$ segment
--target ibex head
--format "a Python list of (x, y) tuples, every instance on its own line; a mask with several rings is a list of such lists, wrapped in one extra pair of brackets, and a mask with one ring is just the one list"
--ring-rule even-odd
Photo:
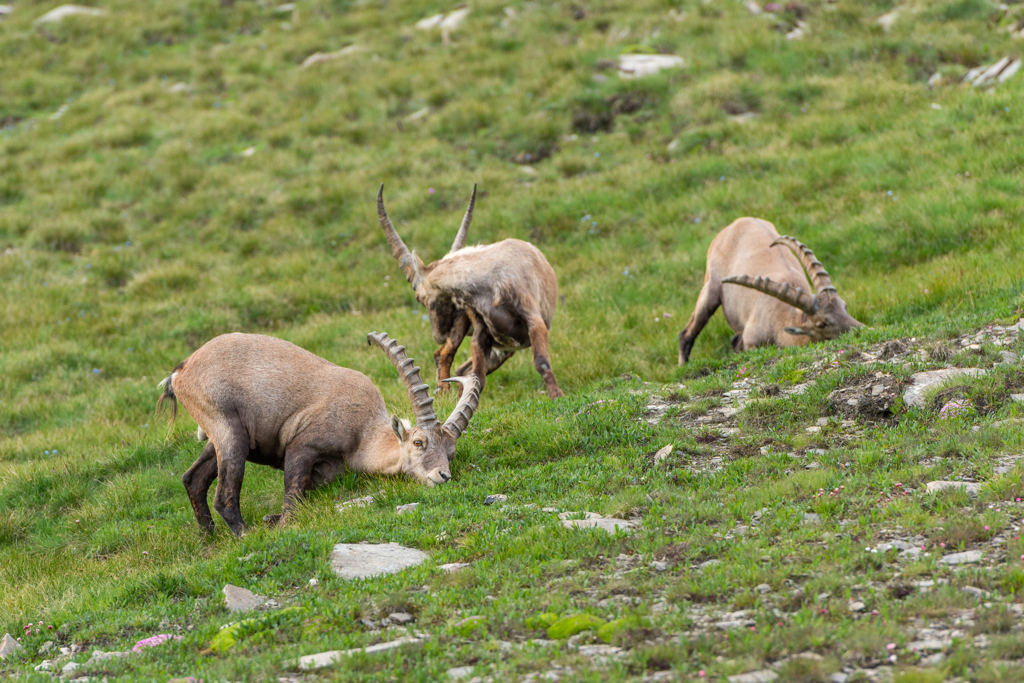
[(463, 385), (462, 396), (446, 422), (442, 426), (438, 421), (432, 406), (434, 399), (428, 395), (428, 387), (420, 378), (419, 369), (405, 352), (405, 348), (383, 333), (368, 333), (368, 343), (376, 343), (386, 354), (398, 371), (410, 397), (416, 422), (415, 427), (405, 420), (393, 415), (391, 424), (400, 444), (399, 468), (401, 472), (431, 487), (451, 480), (450, 462), (455, 453), (457, 440), (465, 430), (479, 403), (480, 385), (475, 375), (450, 379)]
[(787, 334), (809, 336), (812, 341), (823, 341), (837, 338), (851, 329), (864, 326), (848, 314), (846, 304), (838, 295), (827, 272), (808, 247), (791, 236), (781, 236), (772, 241), (771, 246), (782, 245), (788, 247), (801, 263), (813, 287), (815, 292), (804, 292), (802, 287), (791, 287), (788, 282), (777, 283), (765, 277), (751, 278), (748, 274), (723, 278), (721, 282), (735, 284), (751, 288), (774, 297), (802, 311), (801, 324), (783, 328)]
[[(421, 289), (429, 269), (414, 251), (410, 252), (396, 231), (387, 214), (384, 205), (382, 184), (378, 192), (377, 204), (379, 220), (393, 254), (411, 284), (416, 292), (417, 298), (422, 304), (427, 305), (424, 294)], [(477, 189), (475, 184), (468, 208), (449, 253), (455, 252), (463, 248), (471, 221)]]

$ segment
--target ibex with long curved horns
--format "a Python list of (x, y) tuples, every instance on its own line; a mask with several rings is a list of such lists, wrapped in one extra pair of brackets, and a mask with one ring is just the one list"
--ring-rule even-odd
[(164, 382), (160, 405), (165, 399), (179, 400), (199, 425), (198, 439), (210, 441), (182, 479), (200, 526), (212, 533), (214, 526), (207, 500), (209, 486), (218, 479), (213, 505), (236, 536), (246, 531), (238, 505), (246, 461), (284, 470), (284, 513), (263, 518), (270, 523), (284, 522), (297, 501), (307, 491), (329, 482), (346, 471), (407, 475), (431, 486), (450, 480), (449, 464), (460, 436), (465, 431), (479, 401), (479, 385), (474, 376), (452, 379), (464, 385), (462, 396), (446, 423), (439, 425), (426, 384), (403, 348), (385, 334), (369, 333), (367, 342), (379, 345), (397, 369), (411, 400), (416, 427), (397, 417), (389, 417), (380, 391), (361, 372), (337, 366), (287, 341), (260, 335), (233, 333), (213, 338), (179, 365)]
[(415, 291), (417, 300), (428, 310), (435, 342), (442, 345), (434, 355), (438, 381), (449, 379), (452, 362), (461, 343), (472, 326), (471, 359), (455, 370), (456, 376), (465, 375), (471, 368), (483, 388), (486, 376), (498, 368), (518, 350), (532, 347), (535, 368), (544, 380), (548, 398), (563, 396), (552, 371), (548, 348), (549, 334), (557, 299), (557, 281), (554, 271), (541, 252), (532, 244), (516, 239), (507, 239), (491, 245), (464, 247), (476, 199), (476, 187), (449, 254), (427, 266), (407, 248), (393, 226), (384, 207), (382, 183), (377, 200), (379, 220), (393, 254)]
[[(848, 314), (846, 304), (839, 296), (828, 274), (809, 248), (792, 237), (780, 236), (772, 224), (761, 219), (741, 218), (722, 230), (712, 242), (708, 252), (705, 279), (694, 311), (680, 336), (680, 365), (687, 362), (695, 340), (720, 304), (727, 322), (736, 333), (732, 339), (733, 348), (738, 351), (763, 345), (794, 346), (836, 338), (849, 330), (864, 325)], [(722, 287), (728, 283), (739, 287)]]

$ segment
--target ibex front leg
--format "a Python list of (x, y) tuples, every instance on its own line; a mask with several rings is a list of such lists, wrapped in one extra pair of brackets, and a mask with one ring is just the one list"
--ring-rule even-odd
[(282, 513), (277, 515), (266, 515), (263, 519), (268, 525), (286, 524), (290, 514), (299, 500), (304, 496), (311, 486), (313, 469), (318, 457), (318, 452), (308, 446), (291, 444), (286, 448), (284, 470), (284, 495)]
[[(442, 393), (449, 390), (449, 384), (442, 381), (451, 377), (451, 366), (457, 351), (467, 334), (470, 323), (469, 319), (465, 311), (460, 310), (457, 313), (447, 339), (434, 355), (437, 372), (437, 382), (435, 386), (435, 393)], [(461, 385), (457, 385), (460, 393), (461, 393)]]

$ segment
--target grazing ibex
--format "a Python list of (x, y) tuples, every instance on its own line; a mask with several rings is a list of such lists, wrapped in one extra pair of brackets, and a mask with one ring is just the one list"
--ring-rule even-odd
[(549, 332), (557, 300), (557, 280), (553, 270), (540, 251), (530, 243), (515, 239), (507, 239), (491, 245), (464, 247), (476, 197), (476, 186), (450, 252), (440, 260), (425, 266), (415, 252), (410, 252), (394, 228), (385, 210), (382, 183), (377, 199), (378, 217), (392, 252), (414, 290), (418, 301), (427, 309), (435, 342), (443, 345), (434, 354), (438, 382), (447, 379), (457, 350), (472, 326), (471, 359), (455, 370), (456, 376), (463, 376), (471, 368), (483, 388), (486, 376), (498, 368), (518, 350), (532, 347), (535, 368), (544, 380), (549, 399), (562, 396), (551, 367), (548, 348)]
[[(687, 362), (695, 340), (720, 304), (727, 322), (736, 333), (732, 339), (733, 348), (738, 351), (763, 345), (794, 346), (836, 338), (849, 330), (864, 325), (848, 314), (846, 304), (838, 295), (827, 272), (808, 247), (789, 236), (780, 236), (772, 224), (761, 219), (741, 218), (722, 230), (712, 242), (708, 252), (705, 279), (694, 311), (680, 336), (680, 365)], [(724, 283), (740, 287), (723, 287)]]
[(416, 427), (396, 416), (389, 418), (382, 395), (369, 378), (359, 372), (335, 365), (287, 341), (261, 335), (234, 333), (213, 338), (189, 357), (160, 385), (165, 389), (158, 406), (170, 398), (176, 414), (178, 399), (197, 422), (199, 441), (209, 440), (202, 453), (182, 478), (199, 525), (211, 533), (215, 526), (206, 500), (210, 484), (218, 479), (213, 505), (236, 536), (246, 531), (238, 505), (246, 461), (283, 469), (285, 488), (282, 514), (264, 517), (268, 523), (285, 522), (290, 511), (304, 492), (329, 482), (347, 470), (386, 474), (403, 474), (431, 486), (450, 480), (449, 462), (456, 451), (456, 441), (465, 430), (479, 402), (479, 384), (473, 376), (448, 380), (460, 382), (465, 387), (457, 406), (443, 425), (438, 423), (426, 385), (405, 350), (385, 334), (370, 333), (367, 340), (380, 346), (397, 369), (411, 399)]

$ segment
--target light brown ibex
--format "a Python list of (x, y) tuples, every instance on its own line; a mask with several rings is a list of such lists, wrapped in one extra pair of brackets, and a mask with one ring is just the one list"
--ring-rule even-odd
[(548, 350), (549, 333), (557, 299), (557, 281), (554, 271), (541, 252), (533, 244), (510, 238), (491, 245), (464, 247), (476, 199), (476, 185), (449, 254), (426, 266), (415, 252), (410, 252), (394, 228), (384, 207), (382, 183), (377, 200), (379, 220), (393, 254), (414, 290), (418, 301), (427, 309), (435, 342), (442, 345), (434, 355), (438, 382), (451, 377), (451, 366), (459, 346), (472, 326), (471, 358), (455, 371), (456, 376), (465, 375), (471, 368), (483, 388), (486, 376), (498, 368), (518, 350), (532, 347), (535, 368), (544, 379), (548, 398), (563, 396), (552, 370)]
[(455, 452), (457, 440), (466, 429), (479, 401), (479, 385), (474, 376), (452, 379), (463, 385), (462, 397), (444, 425), (438, 423), (426, 385), (403, 347), (383, 333), (369, 333), (368, 342), (379, 346), (395, 366), (409, 394), (417, 426), (413, 427), (396, 416), (389, 418), (381, 393), (363, 373), (335, 365), (287, 341), (261, 335), (234, 333), (213, 338), (189, 357), (160, 385), (165, 389), (158, 406), (165, 400), (179, 401), (199, 424), (199, 441), (209, 440), (202, 453), (182, 478), (199, 525), (211, 533), (215, 527), (206, 498), (211, 482), (218, 480), (213, 506), (237, 536), (246, 531), (238, 505), (246, 461), (284, 470), (284, 513), (263, 518), (270, 523), (284, 522), (297, 501), (305, 492), (329, 482), (346, 471), (404, 475), (433, 486), (450, 480), (449, 463)]
[[(738, 351), (763, 345), (794, 346), (836, 338), (849, 330), (864, 325), (848, 314), (846, 304), (838, 295), (828, 274), (809, 248), (792, 237), (779, 235), (773, 224), (760, 219), (740, 218), (725, 228), (713, 240), (708, 251), (705, 279), (694, 311), (680, 336), (680, 365), (687, 362), (695, 340), (720, 304), (726, 321), (736, 334), (732, 338), (733, 348)], [(725, 283), (739, 287), (722, 287)]]

